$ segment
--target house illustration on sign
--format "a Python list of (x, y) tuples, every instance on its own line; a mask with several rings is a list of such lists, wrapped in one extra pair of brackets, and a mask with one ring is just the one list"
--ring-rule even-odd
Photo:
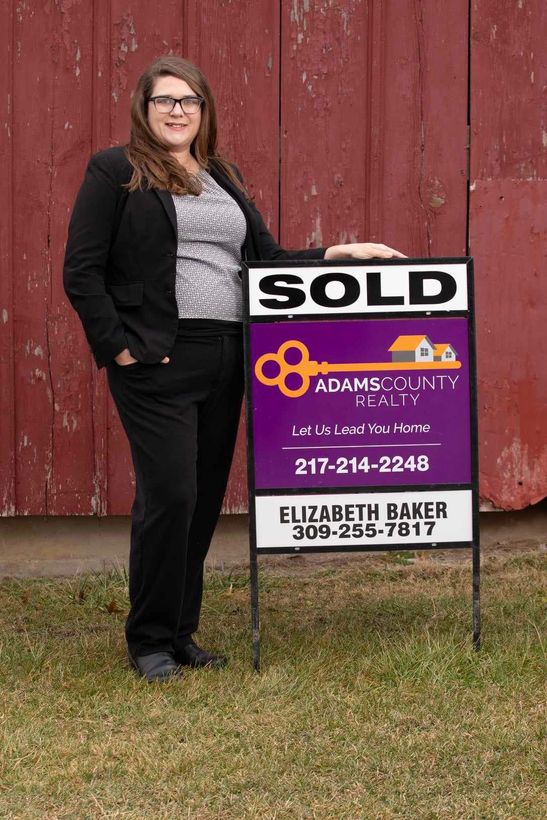
[(447, 343), (434, 344), (427, 335), (401, 335), (394, 342), (389, 349), (392, 355), (392, 362), (425, 362), (456, 361), (457, 353), (453, 346)]
[(431, 341), (428, 336), (420, 335), (401, 335), (395, 341), (388, 350), (392, 355), (392, 362), (425, 362), (434, 360), (435, 345)]
[(434, 361), (454, 361), (457, 357), (457, 353), (451, 344), (444, 343), (435, 345), (434, 356)]

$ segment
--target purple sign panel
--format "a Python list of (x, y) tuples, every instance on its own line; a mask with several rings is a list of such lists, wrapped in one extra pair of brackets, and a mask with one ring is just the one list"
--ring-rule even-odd
[(256, 489), (415, 486), (437, 484), (470, 484), (471, 470), (468, 322), (466, 318), (411, 318), (257, 323), (250, 326), (250, 346), (255, 484)]

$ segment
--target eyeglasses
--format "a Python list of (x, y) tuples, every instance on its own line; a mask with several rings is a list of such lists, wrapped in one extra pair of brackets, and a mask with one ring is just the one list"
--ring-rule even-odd
[(150, 103), (152, 101), (158, 113), (163, 114), (168, 114), (172, 112), (177, 104), (179, 104), (183, 113), (189, 115), (196, 114), (204, 101), (204, 98), (197, 96), (188, 96), (178, 99), (168, 96), (157, 96), (148, 98)]

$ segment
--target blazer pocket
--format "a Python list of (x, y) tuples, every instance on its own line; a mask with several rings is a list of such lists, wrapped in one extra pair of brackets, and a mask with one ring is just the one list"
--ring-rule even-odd
[(124, 307), (140, 306), (143, 301), (144, 282), (133, 282), (127, 284), (109, 285), (107, 289), (111, 295), (115, 304)]

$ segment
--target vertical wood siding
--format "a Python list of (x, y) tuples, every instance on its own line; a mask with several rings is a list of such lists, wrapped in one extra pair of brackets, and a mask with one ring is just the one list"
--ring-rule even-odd
[(547, 310), (547, 73), (547, 4), (542, 0), (523, 0), (510, 4), (486, 0), (474, 0), (472, 12), (472, 135), (470, 189), (470, 249), (476, 260), (477, 282), (477, 325), (481, 483), (482, 492), (495, 506), (519, 508), (542, 499), (547, 494), (547, 370), (544, 357)]
[(11, 516), (16, 514), (15, 473), (15, 437), (14, 374), (13, 260), (13, 177), (12, 156), (13, 134), (13, 72), (14, 62), (12, 32), (13, 24), (13, 7), (6, 3), (0, 6), (0, 83), (1, 87), (0, 100), (0, 165), (2, 176), (0, 188), (0, 211), (2, 215), (0, 222), (0, 515)]
[[(189, 56), (206, 71), (218, 101), (221, 149), (239, 165), (270, 229), (289, 247), (363, 240), (384, 241), (412, 255), (463, 255), (469, 230), (477, 276), (482, 495), (500, 508), (518, 508), (544, 497), (547, 471), (544, 428), (545, 378), (540, 356), (540, 313), (545, 314), (545, 290), (539, 279), (545, 274), (547, 127), (544, 104), (546, 15), (542, 0), (506, 4), (474, 0), (471, 11), (471, 79), (468, 71), (469, 19), (467, 2), (423, 0), (401, 3), (361, 0), (162, 0), (161, 9), (145, 0), (11, 0), (0, 5), (0, 43), (2, 47), (0, 159), (2, 173), (0, 243), (0, 510), (3, 515), (127, 514), (133, 493), (128, 447), (101, 373), (96, 372), (77, 318), (62, 293), (61, 270), (69, 211), (91, 152), (127, 140), (130, 93), (144, 65), (168, 50)], [(244, 422), (224, 510), (236, 513), (246, 508)], [(471, 185), (468, 191), (468, 80), (471, 84)]]

